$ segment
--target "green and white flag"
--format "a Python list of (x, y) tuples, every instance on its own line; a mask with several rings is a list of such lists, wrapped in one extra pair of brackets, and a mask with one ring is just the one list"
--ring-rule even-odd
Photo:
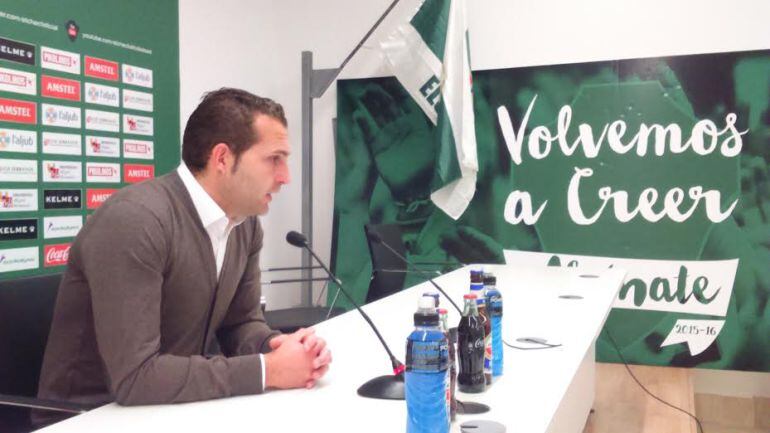
[(410, 21), (398, 27), (381, 45), (386, 59), (394, 74), (437, 128), (440, 139), (431, 198), (434, 204), (454, 219), (458, 219), (466, 209), (475, 193), (478, 165), (473, 107), (472, 86), (465, 4), (465, 0), (425, 0)]

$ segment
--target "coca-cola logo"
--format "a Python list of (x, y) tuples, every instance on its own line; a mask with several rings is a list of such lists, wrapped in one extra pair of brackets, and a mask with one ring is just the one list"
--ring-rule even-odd
[(49, 245), (45, 246), (44, 255), (44, 266), (48, 267), (53, 266), (57, 266), (66, 265), (71, 247), (71, 244), (59, 244), (57, 245)]

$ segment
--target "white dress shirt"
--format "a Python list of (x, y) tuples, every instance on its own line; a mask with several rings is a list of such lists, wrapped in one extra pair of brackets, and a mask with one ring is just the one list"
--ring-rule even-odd
[[(191, 197), (192, 201), (200, 219), (210, 239), (216, 264), (216, 274), (218, 280), (221, 271), (227, 247), (227, 242), (232, 229), (242, 223), (245, 219), (234, 221), (230, 220), (221, 208), (205, 190), (197, 180), (186, 165), (182, 161), (177, 170), (178, 174)], [(266, 381), (264, 363), (264, 356), (260, 353), (260, 358), (262, 366), (262, 383), (264, 388)]]

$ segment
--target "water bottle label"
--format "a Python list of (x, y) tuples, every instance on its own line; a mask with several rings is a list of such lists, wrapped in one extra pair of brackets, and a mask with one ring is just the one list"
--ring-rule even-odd
[(444, 370), (448, 368), (448, 345), (446, 340), (434, 341), (417, 341), (409, 340), (407, 346), (407, 366), (406, 371), (423, 372), (435, 372)]
[(499, 294), (497, 295), (493, 295), (489, 297), (488, 304), (488, 308), (491, 314), (497, 315), (502, 313), (503, 305), (502, 298)]

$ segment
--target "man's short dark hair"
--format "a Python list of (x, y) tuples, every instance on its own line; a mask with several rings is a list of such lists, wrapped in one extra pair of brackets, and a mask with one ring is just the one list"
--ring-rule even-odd
[(286, 127), (287, 123), (283, 108), (280, 104), (268, 98), (260, 97), (243, 90), (231, 88), (222, 88), (205, 94), (201, 102), (188, 119), (183, 136), (182, 159), (190, 170), (194, 173), (200, 172), (205, 168), (213, 147), (220, 142), (226, 143), (235, 156), (237, 165), (241, 154), (259, 141), (258, 132), (254, 124), (255, 115), (260, 114), (269, 116), (279, 121)]

